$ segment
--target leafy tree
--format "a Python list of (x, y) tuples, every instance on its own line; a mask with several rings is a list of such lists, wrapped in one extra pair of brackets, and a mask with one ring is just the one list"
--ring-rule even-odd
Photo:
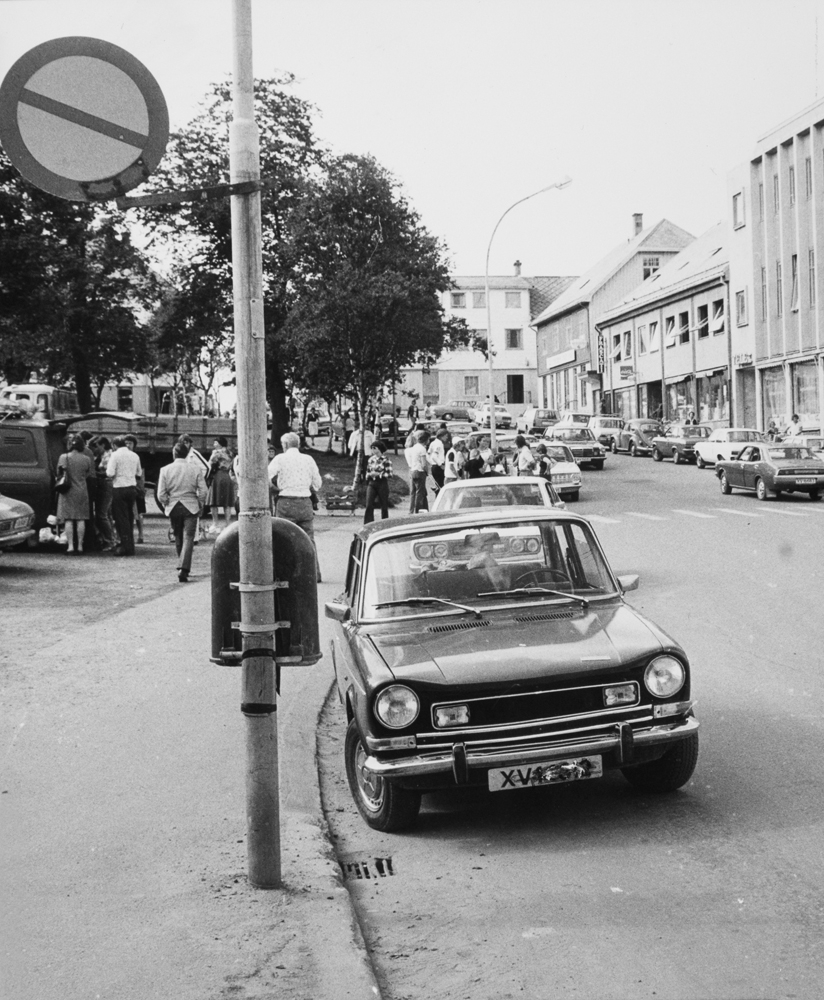
[(0, 370), (8, 380), (25, 381), (33, 373), (50, 381), (74, 384), (82, 411), (93, 410), (105, 382), (126, 378), (143, 367), (148, 357), (145, 326), (141, 321), (154, 293), (155, 281), (145, 257), (133, 246), (128, 228), (98, 204), (74, 203), (46, 194), (25, 182), (4, 154), (0, 153)]
[(290, 352), (298, 363), (302, 385), (312, 387), (322, 398), (344, 394), (354, 399), (360, 416), (388, 384), (400, 381), (402, 367), (434, 364), (445, 348), (470, 344), (471, 334), (464, 322), (446, 319), (439, 296), (451, 284), (443, 245), (427, 231), (403, 195), (395, 178), (371, 157), (346, 155), (331, 162), (326, 174), (315, 182), (313, 191), (294, 212), (295, 243), (302, 251), (295, 276), (296, 302), (286, 324)]
[[(277, 436), (288, 430), (288, 394), (293, 365), (283, 353), (281, 332), (292, 298), (290, 281), (295, 259), (290, 223), (291, 214), (303, 196), (306, 180), (323, 161), (324, 153), (317, 145), (312, 128), (312, 106), (288, 91), (294, 78), (288, 75), (255, 81), (255, 114), (259, 133), (261, 174), (268, 186), (261, 192), (261, 205), (267, 392)], [(156, 242), (173, 256), (171, 279), (176, 290), (174, 308), (162, 319), (160, 341), (167, 351), (175, 340), (184, 354), (187, 350), (193, 371), (206, 358), (230, 358), (233, 342), (230, 199), (225, 198), (139, 211), (141, 220)], [(212, 186), (229, 181), (228, 129), (232, 116), (230, 81), (212, 84), (198, 115), (183, 129), (171, 135), (166, 154), (150, 183), (153, 190)]]

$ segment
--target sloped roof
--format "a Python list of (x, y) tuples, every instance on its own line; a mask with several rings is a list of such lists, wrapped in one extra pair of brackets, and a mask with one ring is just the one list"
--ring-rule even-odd
[(576, 276), (557, 276), (553, 277), (536, 277), (532, 279), (533, 284), (530, 301), (532, 317), (539, 315), (561, 295), (576, 280)]
[[(577, 279), (573, 276), (495, 276), (489, 275), (489, 289), (502, 290), (527, 290), (530, 294), (530, 313), (533, 318), (545, 309)], [(484, 276), (453, 276), (453, 290), (485, 290), (485, 280)]]
[(591, 300), (594, 293), (605, 284), (608, 279), (640, 252), (650, 253), (680, 251), (694, 240), (694, 236), (664, 218), (653, 226), (646, 229), (630, 240), (616, 247), (576, 280), (533, 321), (535, 325), (545, 322)]
[(640, 284), (617, 305), (600, 316), (599, 322), (613, 320), (629, 312), (635, 312), (665, 297), (687, 290), (691, 287), (723, 274), (729, 265), (728, 225), (723, 220), (713, 226), (660, 268), (657, 272)]

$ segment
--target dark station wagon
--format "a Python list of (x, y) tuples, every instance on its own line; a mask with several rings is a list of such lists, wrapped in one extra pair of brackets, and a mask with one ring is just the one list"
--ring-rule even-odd
[(363, 818), (373, 829), (395, 831), (414, 824), (424, 791), (475, 784), (496, 793), (601, 777), (606, 770), (620, 769), (630, 783), (648, 792), (670, 792), (684, 785), (693, 773), (699, 749), (687, 656), (679, 644), (625, 602), (623, 592), (637, 588), (638, 576), (615, 577), (587, 519), (550, 508), (512, 508), (424, 514), (363, 525), (351, 545), (345, 592), (326, 606), (326, 615), (335, 621), (332, 654), (338, 693), (346, 712), (345, 764), (352, 795)]
[(663, 432), (652, 439), (652, 458), (656, 461), (661, 461), (667, 457), (671, 457), (674, 465), (683, 462), (692, 462), (696, 460), (695, 446), (698, 441), (708, 438), (713, 428), (702, 425), (678, 424), (669, 424)]

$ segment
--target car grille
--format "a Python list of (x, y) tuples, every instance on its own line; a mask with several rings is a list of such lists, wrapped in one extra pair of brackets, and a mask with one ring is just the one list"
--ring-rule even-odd
[[(468, 704), (470, 715), (469, 728), (501, 726), (544, 720), (550, 722), (574, 716), (601, 714), (607, 711), (604, 702), (604, 685), (599, 685), (550, 691), (528, 692), (521, 694), (487, 698), (462, 700), (460, 704)], [(639, 691), (636, 683), (635, 701), (631, 704), (621, 705), (621, 709), (631, 708), (639, 703)]]
[(591, 457), (596, 455), (595, 449), (590, 448), (572, 448), (574, 453), (583, 457)]

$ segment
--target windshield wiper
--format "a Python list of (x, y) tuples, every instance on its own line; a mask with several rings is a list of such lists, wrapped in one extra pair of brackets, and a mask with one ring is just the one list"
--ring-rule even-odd
[(485, 592), (477, 594), (478, 598), (493, 597), (530, 596), (538, 594), (547, 594), (560, 597), (579, 602), (583, 608), (589, 608), (589, 600), (576, 594), (568, 592), (564, 592), (542, 587), (535, 586), (531, 587), (524, 587), (506, 591), (499, 591)]
[(444, 598), (432, 597), (414, 596), (403, 599), (399, 599), (380, 603), (375, 605), (375, 609), (404, 605), (427, 604), (438, 603), (457, 608), (463, 611), (471, 613), (479, 617), (483, 617), (479, 610)]

